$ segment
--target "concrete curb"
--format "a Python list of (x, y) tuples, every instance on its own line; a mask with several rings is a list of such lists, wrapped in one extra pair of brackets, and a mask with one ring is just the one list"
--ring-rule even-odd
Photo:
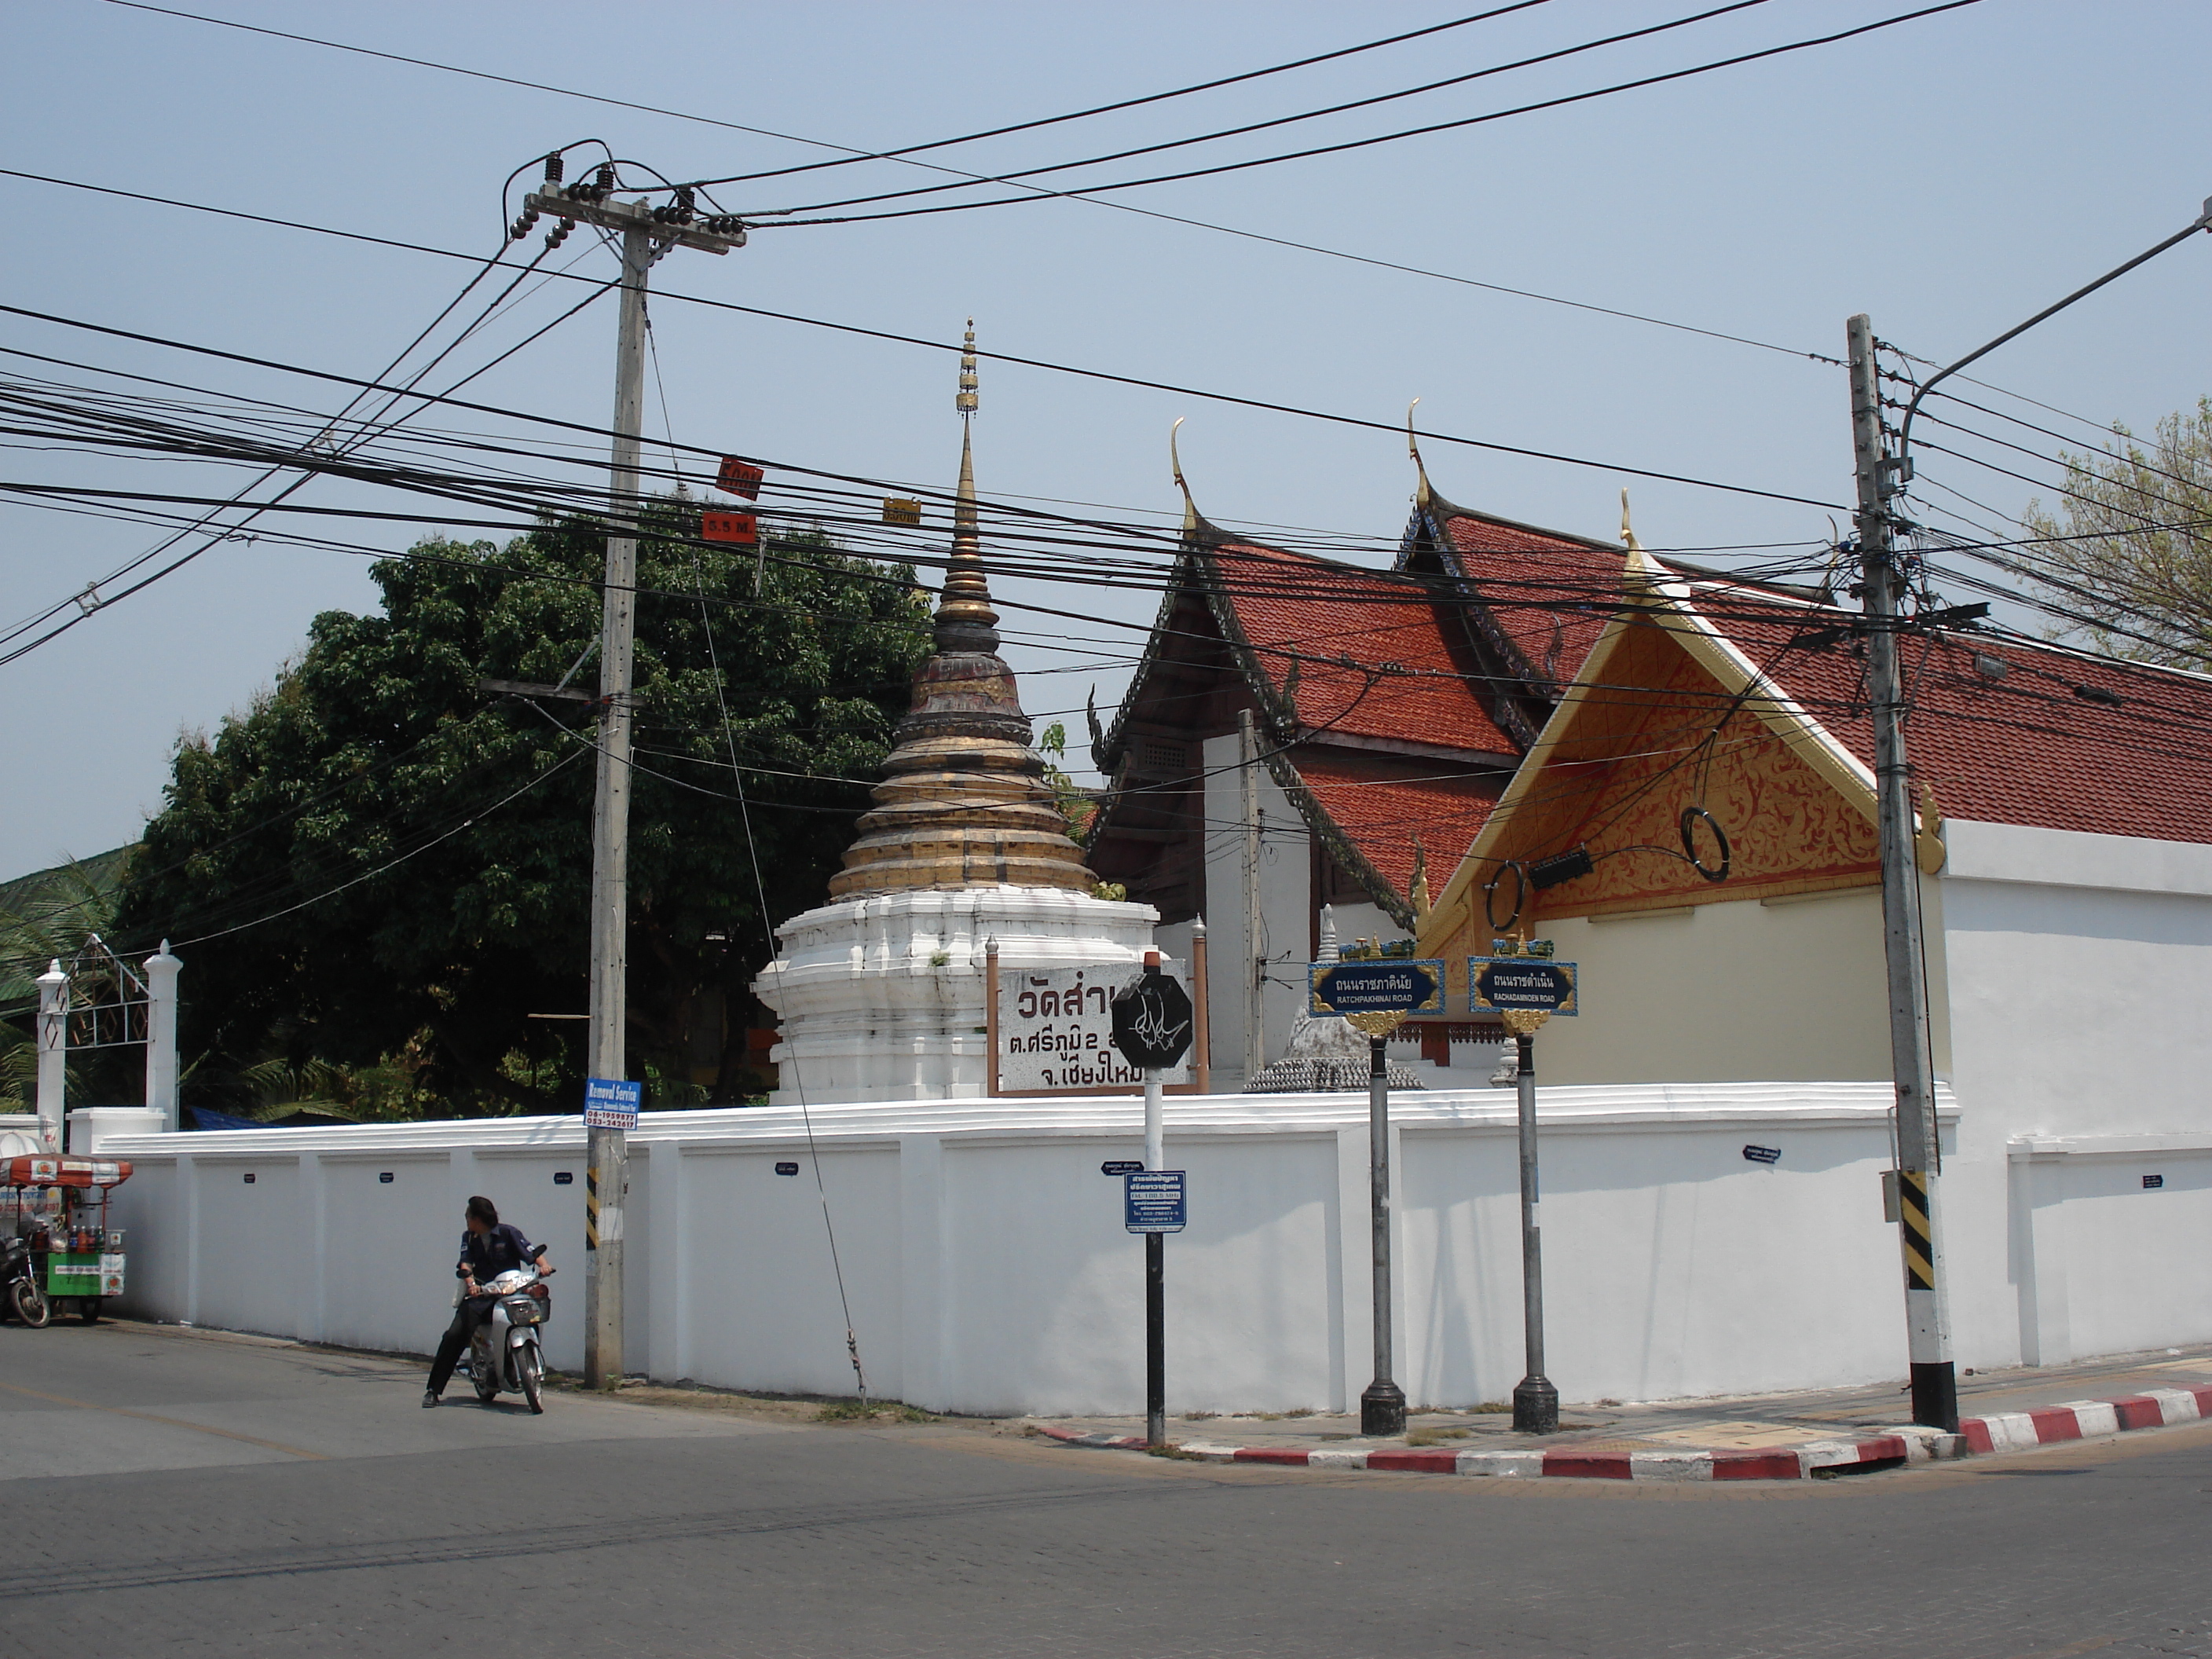
[[(1185, 1441), (1176, 1448), (1184, 1456), (1212, 1462), (1513, 1478), (1567, 1478), (1682, 1481), (1808, 1479), (1819, 1473), (1966, 1455), (1965, 1437), (1920, 1428), (1906, 1428), (1863, 1440), (1821, 1442), (1793, 1447), (1603, 1453), (1571, 1449), (1492, 1451), (1443, 1448), (1357, 1449), (1242, 1447)], [(1145, 1440), (1039, 1425), (1040, 1433), (1066, 1444), (1091, 1449), (1145, 1450)]]
[[(1176, 1448), (1182, 1455), (1212, 1462), (1513, 1478), (1565, 1478), (1687, 1481), (1807, 1479), (1887, 1465), (2005, 1452), (2122, 1432), (2212, 1419), (2212, 1387), (2154, 1390), (2109, 1400), (2077, 1401), (2020, 1413), (1963, 1419), (1960, 1434), (1904, 1426), (1867, 1439), (1819, 1442), (1792, 1447), (1602, 1453), (1567, 1449), (1503, 1451), (1399, 1448), (1352, 1449), (1245, 1447), (1186, 1442)], [(1143, 1438), (1084, 1433), (1040, 1425), (1039, 1432), (1065, 1443), (1085, 1448), (1144, 1451)]]
[(2021, 1413), (1966, 1419), (1961, 1423), (1962, 1434), (1971, 1452), (1983, 1454), (2018, 1449), (2141, 1429), (2163, 1427), (2212, 1418), (2212, 1387), (2160, 1389), (2109, 1400), (2077, 1401)]

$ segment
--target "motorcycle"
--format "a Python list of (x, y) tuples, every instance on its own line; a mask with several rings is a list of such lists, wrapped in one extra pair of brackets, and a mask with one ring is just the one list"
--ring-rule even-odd
[(38, 1328), (47, 1326), (52, 1317), (52, 1305), (39, 1282), (36, 1262), (26, 1239), (9, 1237), (0, 1247), (0, 1293), (4, 1293), (5, 1305), (28, 1327)]
[(541, 1398), (544, 1368), (538, 1328), (550, 1316), (550, 1288), (534, 1266), (505, 1271), (480, 1289), (494, 1298), (489, 1318), (475, 1328), (465, 1367), (481, 1403), (493, 1405), (501, 1392), (523, 1394), (533, 1415), (544, 1412)]

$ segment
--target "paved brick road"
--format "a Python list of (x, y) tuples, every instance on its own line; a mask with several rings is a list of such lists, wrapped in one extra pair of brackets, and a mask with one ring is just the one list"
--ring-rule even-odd
[(125, 1326), (31, 1332), (0, 1326), (0, 1654), (28, 1656), (313, 1655), (773, 1656), (773, 1659), (1151, 1659), (1395, 1656), (1821, 1656), (2054, 1659), (2069, 1654), (2212, 1656), (2212, 1425), (1944, 1468), (1790, 1486), (1660, 1487), (1300, 1474), (1116, 1457), (932, 1425), (890, 1430), (783, 1426), (716, 1413), (556, 1396), (542, 1419), (463, 1404), (422, 1413), (419, 1367)]

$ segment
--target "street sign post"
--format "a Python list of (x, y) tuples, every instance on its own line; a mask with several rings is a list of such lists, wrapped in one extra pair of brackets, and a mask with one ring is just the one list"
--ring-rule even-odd
[(1312, 963), (1309, 974), (1310, 1003), (1315, 1015), (1340, 1015), (1370, 1040), (1370, 1209), (1374, 1376), (1361, 1397), (1361, 1433), (1367, 1436), (1394, 1437), (1405, 1431), (1406, 1400), (1394, 1376), (1387, 1044), (1389, 1036), (1412, 1012), (1443, 1012), (1444, 964), (1441, 960), (1395, 957)]
[(1143, 1169), (1124, 1173), (1125, 1226), (1146, 1237), (1147, 1439), (1150, 1446), (1164, 1447), (1164, 1233), (1184, 1228), (1184, 1172), (1164, 1170), (1162, 1070), (1180, 1065), (1191, 1047), (1197, 1024), (1196, 1010), (1181, 982), (1162, 971), (1159, 951), (1147, 951), (1142, 972), (1111, 998), (1111, 1042), (1130, 1065), (1142, 1069), (1145, 1093), (1146, 1158)]
[(1546, 1374), (1540, 1251), (1540, 1220), (1534, 1035), (1550, 1017), (1579, 1015), (1578, 964), (1553, 960), (1552, 941), (1494, 940), (1492, 956), (1468, 960), (1470, 1012), (1496, 1013), (1516, 1042), (1524, 1303), (1525, 1376), (1513, 1391), (1515, 1431), (1545, 1434), (1558, 1430), (1559, 1393)]

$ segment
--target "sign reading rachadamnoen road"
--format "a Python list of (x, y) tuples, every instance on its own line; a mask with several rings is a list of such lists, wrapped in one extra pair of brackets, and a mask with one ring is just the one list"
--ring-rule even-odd
[(1577, 963), (1523, 957), (1470, 957), (1468, 963), (1471, 1012), (1526, 1012), (1571, 1017), (1579, 1014)]

